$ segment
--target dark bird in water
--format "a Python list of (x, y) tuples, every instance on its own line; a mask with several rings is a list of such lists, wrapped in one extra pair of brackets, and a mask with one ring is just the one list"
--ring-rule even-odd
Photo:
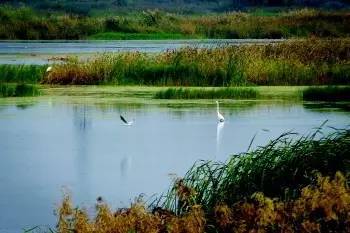
[(121, 115), (120, 114), (120, 118), (125, 124), (130, 126), (131, 125), (134, 123), (134, 120), (130, 121), (128, 121)]

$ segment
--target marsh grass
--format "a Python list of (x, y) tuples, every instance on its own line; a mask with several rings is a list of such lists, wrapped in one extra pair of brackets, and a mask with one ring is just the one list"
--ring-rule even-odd
[(305, 100), (320, 101), (346, 101), (350, 100), (350, 87), (345, 87), (329, 86), (327, 87), (310, 87), (304, 90), (303, 91), (303, 99)]
[(247, 45), (208, 49), (185, 48), (174, 51), (169, 51), (158, 54), (148, 54), (136, 52), (117, 54), (105, 54), (97, 57), (93, 60), (87, 62), (71, 61), (67, 63), (55, 65), (53, 70), (42, 82), (48, 84), (112, 84), (123, 85), (127, 84), (140, 85), (183, 86), (216, 86), (221, 87), (255, 85), (317, 85), (350, 84), (350, 39), (308, 39), (306, 40), (292, 40), (276, 44), (258, 45)]
[(181, 88), (169, 88), (165, 90), (158, 91), (153, 98), (160, 99), (253, 99), (257, 98), (259, 94), (257, 90), (253, 88), (243, 87), (233, 87), (229, 88), (225, 88), (205, 89)]
[(44, 75), (45, 74), (46, 66), (34, 65), (0, 65), (0, 82), (14, 83), (15, 82), (22, 82), (34, 84), (40, 82)]
[(36, 85), (26, 84), (6, 83), (0, 83), (0, 97), (19, 97), (32, 96), (36, 96), (40, 95), (40, 91), (38, 87)]
[(326, 176), (333, 175), (336, 171), (340, 171), (345, 174), (350, 171), (349, 154), (350, 156), (350, 130), (336, 130), (336, 132), (326, 136), (322, 136), (322, 132), (319, 130), (308, 136), (303, 136), (296, 140), (290, 139), (291, 133), (287, 133), (282, 135), (265, 146), (259, 147), (255, 150), (231, 156), (229, 160), (225, 163), (217, 163), (209, 161), (202, 161), (197, 163), (189, 170), (181, 181), (183, 185), (192, 190), (195, 194), (185, 202), (178, 197), (178, 180), (166, 195), (163, 203), (163, 207), (178, 213), (186, 212), (187, 207), (193, 205), (201, 205), (207, 214), (213, 214), (216, 204), (225, 203), (231, 207), (234, 203), (252, 195), (253, 193), (260, 192), (269, 197), (273, 198), (277, 197), (286, 200), (296, 198), (300, 196), (300, 191), (303, 186), (315, 183), (314, 177), (316, 172)]
[(154, 33), (137, 33), (117, 32), (102, 32), (104, 33), (100, 33), (89, 36), (88, 39), (99, 40), (152, 40), (179, 39), (194, 39), (194, 38), (198, 39), (200, 37), (195, 35), (191, 36), (191, 35), (187, 36), (179, 33), (160, 33), (162, 32)]
[(242, 38), (288, 38), (317, 36), (318, 37), (348, 37), (350, 32), (350, 16), (345, 12), (333, 12), (309, 9), (296, 10), (268, 15), (252, 13), (232, 12), (218, 14), (192, 15), (184, 15), (154, 10), (149, 10), (120, 15), (112, 15), (108, 17), (93, 17), (70, 14), (43, 14), (26, 7), (15, 8), (7, 6), (0, 6), (0, 39), (84, 39), (88, 38), (105, 39), (117, 38), (124, 39), (151, 39), (168, 38), (172, 34), (179, 38)]

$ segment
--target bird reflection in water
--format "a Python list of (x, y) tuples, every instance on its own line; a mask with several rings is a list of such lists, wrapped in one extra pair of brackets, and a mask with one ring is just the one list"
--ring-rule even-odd
[(126, 177), (127, 177), (129, 172), (131, 168), (132, 161), (132, 157), (130, 156), (125, 156), (121, 159), (120, 166), (121, 176), (125, 178)]
[(225, 123), (226, 122), (218, 122), (217, 125), (216, 143), (216, 157), (218, 157), (220, 150), (221, 141), (222, 141), (223, 130)]
[(91, 125), (91, 120), (89, 116), (89, 111), (88, 106), (84, 105), (74, 106), (73, 109), (73, 114), (74, 124), (80, 131), (84, 131), (88, 129)]

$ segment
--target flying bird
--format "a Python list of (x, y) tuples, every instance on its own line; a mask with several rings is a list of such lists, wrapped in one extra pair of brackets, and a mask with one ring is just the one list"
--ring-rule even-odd
[(223, 116), (219, 111), (219, 103), (220, 102), (216, 101), (217, 107), (217, 117), (219, 122), (224, 122), (225, 120)]
[(130, 126), (133, 125), (134, 121), (135, 120), (129, 121), (128, 121), (121, 115), (120, 114), (120, 118), (125, 124), (126, 125)]

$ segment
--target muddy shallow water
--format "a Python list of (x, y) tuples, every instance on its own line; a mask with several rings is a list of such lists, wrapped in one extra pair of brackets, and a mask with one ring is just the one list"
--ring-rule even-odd
[[(55, 226), (55, 217), (53, 211), (62, 198), (62, 190), (69, 190), (76, 204), (93, 208), (97, 196), (101, 196), (115, 207), (127, 206), (134, 198), (141, 194), (145, 195), (144, 200), (150, 200), (155, 195), (167, 190), (174, 174), (181, 176), (192, 166), (194, 162), (201, 159), (225, 161), (232, 154), (246, 151), (252, 138), (256, 135), (253, 146), (264, 145), (270, 140), (289, 130), (304, 134), (328, 120), (328, 126), (343, 127), (350, 123), (350, 113), (344, 109), (328, 105), (304, 103), (300, 102), (295, 103), (251, 101), (231, 102), (220, 109), (227, 121), (223, 124), (217, 124), (215, 104), (160, 104), (139, 104), (100, 99), (96, 103), (85, 98), (41, 97), (30, 101), (25, 101), (21, 98), (0, 101), (0, 208), (4, 214), (0, 218), (0, 232), (17, 232), (24, 227), (43, 225)], [(120, 113), (128, 119), (136, 119), (133, 126), (124, 126), (119, 118)]]

